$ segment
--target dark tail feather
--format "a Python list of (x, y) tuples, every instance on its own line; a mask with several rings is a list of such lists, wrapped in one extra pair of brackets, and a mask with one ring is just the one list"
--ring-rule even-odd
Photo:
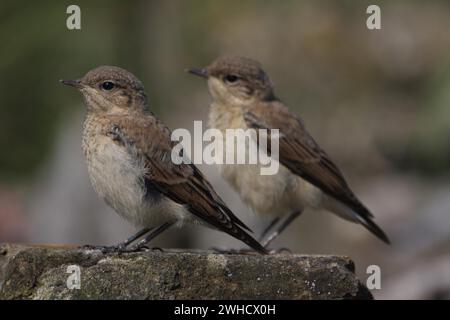
[(387, 244), (391, 244), (390, 240), (389, 239), (382, 229), (370, 219), (370, 217), (365, 218), (359, 215), (356, 215), (360, 223), (368, 230), (380, 239)]
[(242, 241), (252, 248), (258, 252), (262, 254), (268, 254), (268, 252), (266, 248), (265, 248), (256, 240), (246, 232), (239, 227), (235, 227), (238, 231), (237, 233), (233, 233), (234, 230), (229, 232), (228, 233), (234, 237)]
[(245, 230), (250, 232), (254, 232), (246, 225), (227, 207), (226, 206), (219, 203), (219, 205), (226, 213), (230, 219), (241, 227)]

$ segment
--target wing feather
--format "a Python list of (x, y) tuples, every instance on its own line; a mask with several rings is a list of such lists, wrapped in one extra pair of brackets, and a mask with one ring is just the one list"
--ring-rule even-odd
[(280, 101), (271, 101), (260, 104), (256, 104), (247, 108), (244, 114), (244, 118), (247, 124), (250, 128), (261, 129), (279, 129), (280, 133), (279, 146), (279, 161), (294, 173), (298, 175), (317, 187), (333, 198), (341, 202), (357, 213), (358, 217), (362, 224), (384, 241), (389, 242), (388, 238), (384, 233), (371, 219), (373, 216), (369, 210), (359, 201), (348, 185), (342, 173), (325, 152), (320, 147), (311, 136), (306, 129), (301, 119), (293, 114)]

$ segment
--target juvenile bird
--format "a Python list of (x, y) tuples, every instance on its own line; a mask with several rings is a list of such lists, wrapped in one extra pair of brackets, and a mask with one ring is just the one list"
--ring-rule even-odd
[(88, 111), (83, 125), (82, 148), (86, 159), (90, 180), (97, 194), (123, 218), (143, 229), (118, 246), (102, 247), (104, 251), (114, 250), (125, 251), (132, 242), (145, 235), (144, 239), (130, 249), (139, 249), (160, 233), (174, 225), (180, 226), (186, 223), (198, 223), (227, 233), (240, 240), (261, 253), (266, 253), (265, 249), (244, 230), (249, 231), (248, 227), (235, 216), (218, 195), (200, 171), (192, 164), (174, 164), (171, 159), (172, 149), (175, 143), (171, 141), (171, 131), (149, 111), (145, 92), (142, 84), (133, 74), (121, 68), (112, 66), (102, 66), (88, 72), (85, 76), (77, 80), (60, 80), (64, 84), (74, 87), (82, 93)]
[[(206, 79), (213, 101), (210, 107), (209, 120), (210, 127), (218, 129), (224, 133), (226, 129), (232, 128), (249, 129), (279, 129), (279, 171), (274, 175), (260, 175), (260, 164), (220, 165), (221, 174), (239, 194), (242, 200), (256, 213), (272, 216), (273, 220), (261, 235), (260, 241), (266, 247), (306, 208), (325, 209), (334, 213), (347, 220), (361, 224), (384, 242), (389, 243), (387, 236), (372, 220), (373, 215), (358, 199), (349, 187), (341, 172), (331, 159), (308, 133), (302, 120), (294, 114), (275, 96), (273, 86), (261, 64), (248, 58), (236, 56), (223, 56), (218, 58), (205, 68), (194, 68), (186, 71)], [(226, 146), (226, 134), (224, 134), (222, 144)]]

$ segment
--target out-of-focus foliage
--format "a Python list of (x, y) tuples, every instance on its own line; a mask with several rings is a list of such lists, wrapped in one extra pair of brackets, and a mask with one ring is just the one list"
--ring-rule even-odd
[(402, 152), (398, 153), (396, 159), (399, 166), (421, 172), (428, 175), (433, 174), (442, 176), (449, 174), (450, 162), (450, 69), (449, 65), (443, 65), (441, 70), (434, 76), (429, 83), (422, 107), (417, 114), (417, 125)]
[[(321, 126), (318, 118), (323, 110), (333, 122), (343, 112), (354, 111), (350, 131), (359, 130), (356, 121), (364, 128), (375, 107), (379, 115), (395, 116), (384, 124), (386, 128), (375, 138), (387, 160), (396, 162), (399, 167), (413, 167), (440, 172), (449, 168), (445, 140), (447, 125), (446, 93), (448, 89), (448, 72), (441, 70), (450, 51), (444, 37), (450, 25), (444, 21), (450, 7), (447, 2), (381, 2), (383, 28), (379, 31), (368, 31), (365, 27), (367, 1), (267, 1), (206, 1), (195, 0), (175, 2), (153, 1), (80, 1), (82, 16), (82, 31), (68, 31), (65, 27), (67, 1), (52, 2), (1, 1), (0, 6), (0, 83), (2, 87), (0, 93), (0, 177), (9, 181), (29, 177), (43, 163), (51, 148), (61, 115), (79, 106), (79, 98), (60, 86), (57, 80), (63, 77), (78, 77), (91, 68), (105, 63), (123, 66), (135, 72), (146, 84), (154, 111), (165, 106), (188, 108), (193, 88), (198, 89), (194, 80), (185, 85), (182, 70), (194, 64), (206, 63), (221, 53), (246, 54), (262, 61), (274, 79), (279, 93), (296, 104), (291, 107), (310, 115), (311, 126)], [(405, 130), (400, 133), (393, 123), (404, 122)]]
[(130, 18), (137, 13), (136, 8), (120, 1), (86, 2), (81, 3), (83, 26), (89, 26), (89, 31), (69, 31), (65, 28), (67, 1), (41, 1), (37, 2), (19, 1), (1, 1), (0, 6), (0, 41), (2, 48), (0, 52), (0, 151), (0, 179), (12, 180), (30, 177), (46, 157), (50, 151), (61, 115), (79, 104), (73, 95), (69, 95), (57, 81), (64, 77), (80, 77), (81, 73), (98, 64), (121, 64), (124, 60), (132, 67), (139, 68), (137, 56), (139, 52), (133, 35), (140, 29), (133, 23), (139, 20)]

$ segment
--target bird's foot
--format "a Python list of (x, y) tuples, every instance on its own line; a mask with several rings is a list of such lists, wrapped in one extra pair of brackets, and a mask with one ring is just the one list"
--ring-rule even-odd
[(139, 252), (154, 251), (158, 251), (163, 252), (165, 251), (161, 248), (157, 247), (148, 247), (148, 246), (144, 244), (145, 245), (138, 245), (140, 244), (133, 246), (129, 248), (127, 248), (126, 252)]
[(94, 250), (101, 250), (107, 246), (102, 246), (94, 245), (86, 244), (88, 245), (83, 245), (79, 247), (79, 249)]
[(275, 249), (271, 249), (265, 248), (268, 250), (268, 254), (292, 254), (292, 251), (288, 248), (283, 247), (281, 248)]
[(257, 252), (251, 249), (228, 249), (213, 247), (211, 247), (210, 250), (212, 250), (220, 254), (245, 254), (243, 255), (257, 254)]
[(98, 250), (102, 252), (103, 253), (114, 253), (127, 252), (128, 248), (123, 244), (121, 242), (121, 244), (109, 246), (86, 245), (84, 245), (80, 248), (84, 249), (93, 250)]

